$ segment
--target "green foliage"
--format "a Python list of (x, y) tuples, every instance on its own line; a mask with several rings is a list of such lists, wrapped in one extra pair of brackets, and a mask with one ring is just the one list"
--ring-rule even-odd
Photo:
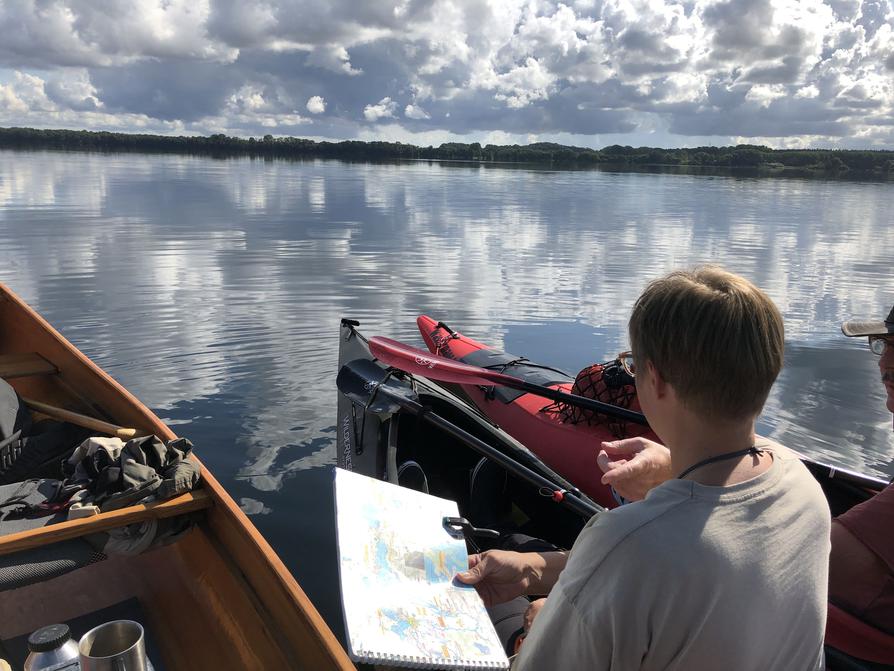
[(768, 172), (795, 171), (799, 174), (861, 174), (894, 175), (894, 152), (814, 149), (806, 150), (775, 150), (759, 145), (740, 145), (732, 147), (704, 147), (673, 149), (611, 145), (600, 150), (549, 143), (536, 143), (524, 146), (450, 142), (436, 147), (421, 147), (398, 142), (363, 142), (359, 141), (321, 142), (301, 138), (266, 135), (261, 139), (232, 137), (222, 134), (207, 136), (166, 136), (54, 129), (0, 128), (0, 148), (33, 149), (37, 148), (88, 151), (122, 151), (200, 154), (223, 157), (244, 155), (262, 157), (300, 158), (323, 157), (350, 160), (396, 160), (409, 159), (548, 164), (566, 167), (584, 167), (597, 163), (631, 168), (645, 166), (674, 166), (698, 168), (734, 168)]

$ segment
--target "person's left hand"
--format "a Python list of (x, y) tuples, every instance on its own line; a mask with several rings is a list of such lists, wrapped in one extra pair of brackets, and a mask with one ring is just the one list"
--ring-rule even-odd
[(526, 635), (530, 631), (531, 625), (543, 606), (546, 602), (546, 598), (541, 598), (531, 602), (531, 603), (525, 612), (523, 619), (524, 631)]
[(673, 477), (669, 450), (661, 444), (641, 437), (627, 439), (602, 443), (602, 449), (597, 456), (597, 463), (604, 474), (601, 479), (602, 484), (610, 485), (624, 498), (635, 501), (643, 499), (650, 489)]

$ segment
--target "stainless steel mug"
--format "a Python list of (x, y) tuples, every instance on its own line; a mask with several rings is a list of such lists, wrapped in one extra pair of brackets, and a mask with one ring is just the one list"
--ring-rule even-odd
[(139, 623), (128, 620), (116, 620), (95, 627), (82, 636), (79, 643), (79, 656), (81, 671), (148, 671), (143, 628)]

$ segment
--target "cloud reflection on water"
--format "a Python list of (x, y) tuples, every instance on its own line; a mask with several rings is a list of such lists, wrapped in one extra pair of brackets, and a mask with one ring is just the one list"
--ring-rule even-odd
[[(789, 363), (771, 398), (762, 426), (794, 446), (858, 469), (881, 472), (894, 454), (894, 443), (870, 354), (839, 335), (838, 322), (853, 315), (877, 314), (894, 300), (888, 277), (894, 231), (888, 225), (891, 185), (791, 180), (765, 180), (591, 172), (559, 172), (427, 164), (385, 165), (209, 159), (188, 157), (0, 152), (0, 276), (146, 403), (181, 423), (184, 435), (215, 435), (203, 456), (222, 480), (246, 482), (259, 499), (281, 490), (294, 474), (328, 464), (334, 408), (337, 323), (342, 314), (362, 320), (365, 329), (416, 342), (414, 316), (427, 311), (498, 347), (537, 327), (542, 333), (523, 354), (536, 359), (583, 365), (623, 350), (628, 309), (646, 281), (674, 267), (714, 261), (751, 278), (769, 292), (785, 314)], [(557, 351), (553, 342), (575, 324), (591, 330), (577, 357)], [(181, 413), (200, 400), (203, 415), (190, 418)]]

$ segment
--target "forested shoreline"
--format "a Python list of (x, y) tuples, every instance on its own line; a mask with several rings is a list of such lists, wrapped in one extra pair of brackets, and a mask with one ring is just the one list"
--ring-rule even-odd
[(871, 174), (883, 177), (894, 177), (894, 151), (842, 150), (817, 149), (801, 150), (777, 150), (757, 145), (669, 149), (612, 145), (599, 150), (551, 143), (538, 143), (527, 145), (482, 145), (478, 143), (444, 143), (437, 147), (422, 147), (399, 142), (317, 141), (293, 137), (238, 138), (220, 134), (208, 136), (169, 136), (77, 130), (18, 128), (0, 128), (0, 148), (194, 154), (220, 157), (241, 156), (292, 158), (333, 158), (347, 160), (430, 160), (544, 164), (572, 168), (598, 165), (628, 167), (669, 166), (685, 168), (747, 169), (770, 173), (795, 171), (800, 174)]

